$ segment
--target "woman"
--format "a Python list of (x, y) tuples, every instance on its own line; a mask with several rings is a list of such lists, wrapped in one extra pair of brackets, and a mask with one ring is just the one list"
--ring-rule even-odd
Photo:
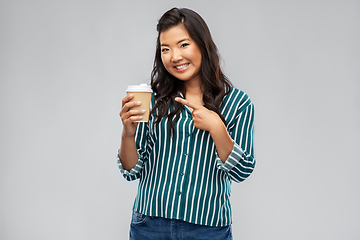
[(132, 107), (141, 105), (141, 103), (130, 102), (132, 95), (125, 97), (122, 102), (123, 107), (120, 113), (123, 127), (118, 163), (121, 172), (127, 180), (139, 179), (138, 192), (134, 203), (130, 234), (130, 239), (232, 239), (231, 227), (232, 217), (230, 201), (231, 181), (240, 182), (246, 179), (254, 169), (255, 161), (253, 148), (254, 108), (253, 104), (245, 93), (232, 87), (220, 68), (219, 55), (208, 28), (203, 19), (192, 10), (173, 8), (165, 13), (160, 19), (157, 26), (158, 34), (156, 51), (151, 81), (151, 86), (153, 90), (152, 105), (149, 122), (133, 122), (142, 119), (145, 110), (131, 110)]

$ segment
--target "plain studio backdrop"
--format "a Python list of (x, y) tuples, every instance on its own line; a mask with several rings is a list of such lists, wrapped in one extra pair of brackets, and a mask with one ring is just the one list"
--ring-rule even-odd
[(355, 0), (255, 1), (152, 1), (80, 0), (50, 1), (0, 0), (0, 181), (0, 240), (70, 240), (127, 239), (133, 202), (137, 189), (137, 182), (127, 182), (118, 171), (116, 155), (119, 147), (122, 124), (118, 115), (127, 84), (149, 83), (155, 49), (157, 21), (165, 11), (175, 6), (191, 8), (198, 12), (208, 24), (221, 55), (223, 69), (235, 86), (247, 92), (255, 104), (256, 116), (255, 142), (257, 165), (253, 174), (244, 183), (232, 184), (233, 226), (234, 239), (257, 240), (285, 240), (300, 239), (353, 240), (360, 239), (360, 174), (360, 125), (360, 2)]

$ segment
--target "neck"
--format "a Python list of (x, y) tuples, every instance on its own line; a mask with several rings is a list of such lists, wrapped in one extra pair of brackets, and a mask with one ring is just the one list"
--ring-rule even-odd
[(190, 82), (185, 82), (186, 96), (185, 98), (189, 101), (202, 105), (204, 104), (203, 101), (202, 96), (203, 98), (203, 93), (201, 88), (200, 81), (188, 81)]
[(185, 89), (187, 94), (193, 94), (191, 95), (200, 94), (202, 95), (201, 84), (200, 85), (200, 80), (196, 79), (192, 80), (184, 82)]

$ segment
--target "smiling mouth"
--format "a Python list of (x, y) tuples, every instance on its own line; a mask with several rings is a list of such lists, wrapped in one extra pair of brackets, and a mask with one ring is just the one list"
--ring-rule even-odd
[(189, 63), (185, 63), (187, 64), (177, 65), (179, 66), (174, 66), (174, 68), (178, 70), (182, 70), (186, 69), (189, 65)]

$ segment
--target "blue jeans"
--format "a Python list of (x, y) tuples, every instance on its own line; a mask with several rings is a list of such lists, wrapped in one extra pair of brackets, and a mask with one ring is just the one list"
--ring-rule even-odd
[(133, 212), (130, 230), (130, 240), (201, 240), (232, 240), (232, 234), (231, 225), (223, 227), (214, 227), (192, 224), (181, 220), (169, 219), (157, 217), (151, 217), (135, 212)]

